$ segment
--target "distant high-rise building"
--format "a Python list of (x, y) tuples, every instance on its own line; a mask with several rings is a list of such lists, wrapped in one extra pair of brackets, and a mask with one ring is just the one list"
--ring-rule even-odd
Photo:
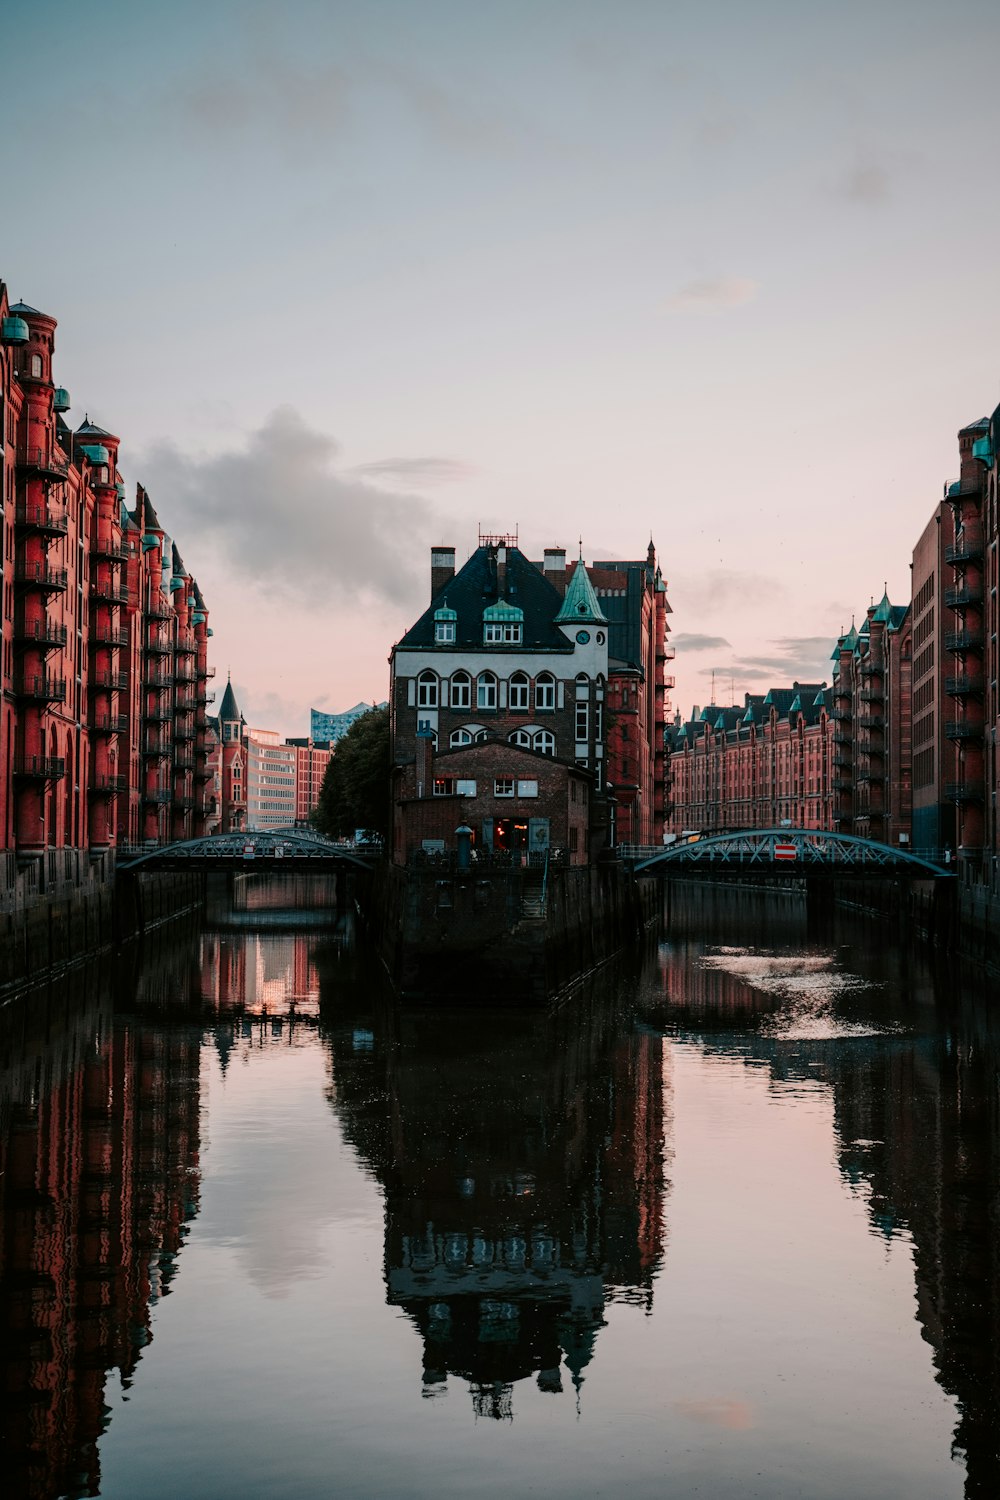
[(341, 713), (327, 713), (311, 708), (310, 739), (315, 743), (329, 742), (334, 743), (342, 737), (358, 719), (375, 707), (383, 708), (387, 706), (386, 702), (375, 704), (360, 702), (352, 708)]

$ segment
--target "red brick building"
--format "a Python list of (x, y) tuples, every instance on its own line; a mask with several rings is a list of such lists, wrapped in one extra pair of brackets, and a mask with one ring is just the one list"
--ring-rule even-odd
[(306, 738), (292, 738), (285, 741), (286, 745), (294, 747), (296, 751), (295, 780), (296, 790), (295, 824), (306, 828), (310, 823), (310, 815), (317, 806), (326, 770), (334, 754), (334, 746), (328, 741), (316, 741)]
[(832, 743), (831, 692), (824, 684), (794, 684), (789, 688), (773, 689), (763, 696), (746, 694), (743, 706), (709, 707), (687, 722), (676, 722), (667, 733), (671, 797), (666, 831), (678, 838), (689, 832), (719, 832), (734, 829), (789, 825), (827, 830), (833, 826)]
[(74, 432), (66, 422), (71, 396), (54, 382), (55, 319), (23, 303), (10, 306), (6, 287), (0, 282), (0, 510), (2, 585), (0, 660), (0, 855), (4, 855), (3, 885), (9, 888), (20, 870), (62, 850), (66, 855), (44, 872), (65, 881), (88, 870), (90, 857), (126, 842), (159, 842), (191, 836), (204, 828), (208, 814), (203, 769), (207, 752), (208, 615), (202, 598), (140, 488), (133, 513), (128, 511), (118, 463), (119, 437), (86, 419)]
[[(668, 603), (653, 544), (643, 562), (567, 563), (564, 549), (547, 549), (540, 565), (519, 550), (516, 536), (480, 536), (477, 550), (457, 573), (453, 547), (432, 549), (431, 605), (393, 649), (390, 704), (396, 807), (392, 857), (405, 862), (422, 843), (411, 836), (423, 818), (439, 829), (439, 813), (416, 813), (411, 802), (433, 797), (437, 771), (421, 772), (422, 738), (437, 756), (485, 743), (500, 744), (556, 761), (558, 772), (539, 772), (554, 810), (552, 822), (517, 796), (518, 783), (538, 781), (529, 770), (505, 769), (491, 756), (461, 778), (477, 783), (473, 830), (475, 842), (485, 847), (523, 849), (565, 848), (582, 863), (616, 838), (615, 823), (653, 835), (662, 830)], [(511, 781), (518, 806), (484, 804), (482, 786)], [(588, 787), (586, 848), (580, 847), (579, 799), (585, 781)]]

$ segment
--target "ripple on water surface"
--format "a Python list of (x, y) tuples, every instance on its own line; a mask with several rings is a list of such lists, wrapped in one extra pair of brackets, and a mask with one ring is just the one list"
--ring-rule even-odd
[(700, 967), (725, 972), (755, 991), (774, 997), (780, 1002), (777, 1011), (761, 1019), (760, 1033), (781, 1040), (832, 1040), (902, 1034), (902, 1028), (872, 1019), (844, 1014), (845, 1003), (879, 991), (879, 985), (859, 975), (839, 969), (834, 953), (788, 955), (748, 948), (721, 947), (699, 957)]

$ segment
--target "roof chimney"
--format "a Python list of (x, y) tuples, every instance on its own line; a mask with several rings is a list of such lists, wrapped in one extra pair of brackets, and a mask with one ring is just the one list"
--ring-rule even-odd
[(455, 574), (455, 547), (441, 547), (431, 548), (431, 584), (432, 600), (451, 580)]
[(545, 548), (544, 553), (543, 569), (545, 578), (554, 585), (561, 595), (565, 594), (567, 584), (566, 567), (566, 550), (561, 548)]

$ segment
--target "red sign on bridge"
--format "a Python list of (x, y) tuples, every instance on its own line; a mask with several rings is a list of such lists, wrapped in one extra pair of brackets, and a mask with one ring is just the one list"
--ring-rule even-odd
[(798, 851), (797, 846), (793, 843), (775, 843), (774, 848), (774, 858), (777, 860), (796, 860)]

